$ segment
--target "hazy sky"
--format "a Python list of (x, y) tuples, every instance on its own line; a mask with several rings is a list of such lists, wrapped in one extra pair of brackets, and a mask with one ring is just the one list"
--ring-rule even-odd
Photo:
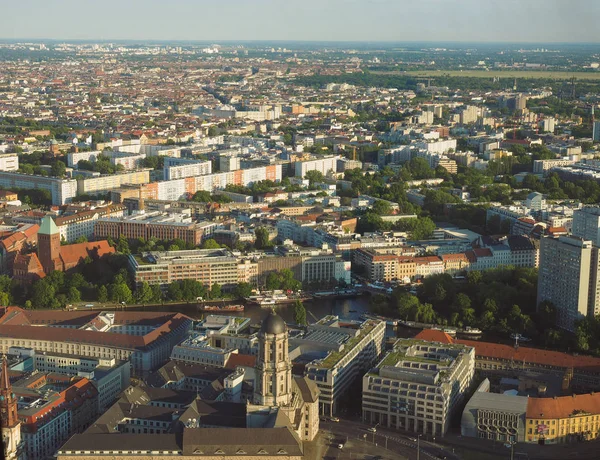
[(16, 0), (2, 0), (0, 7), (0, 37), (5, 38), (198, 40), (304, 40), (333, 41), (427, 41), (594, 42), (600, 42), (600, 0), (289, 0)]

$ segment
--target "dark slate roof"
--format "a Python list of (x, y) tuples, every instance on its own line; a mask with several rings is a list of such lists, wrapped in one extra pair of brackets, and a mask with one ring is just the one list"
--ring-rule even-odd
[(268, 458), (276, 458), (280, 456), (303, 456), (302, 443), (288, 427), (281, 428), (202, 428), (198, 429), (186, 428), (183, 433), (183, 455), (230, 456), (256, 456)]
[(294, 377), (294, 381), (296, 384), (302, 396), (302, 398), (305, 402), (310, 403), (317, 401), (319, 396), (320, 392), (315, 382), (311, 380), (306, 377)]
[(284, 333), (286, 329), (286, 325), (284, 320), (273, 310), (271, 310), (270, 314), (265, 318), (262, 324), (261, 328), (261, 332), (268, 334), (279, 334)]
[(93, 452), (128, 451), (182, 451), (181, 435), (171, 434), (88, 434), (88, 432), (83, 434), (76, 434), (68, 440), (58, 452), (65, 454), (69, 451), (89, 451)]

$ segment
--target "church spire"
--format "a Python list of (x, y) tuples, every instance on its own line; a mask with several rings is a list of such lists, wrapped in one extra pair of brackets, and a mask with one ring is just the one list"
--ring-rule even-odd
[(0, 391), (3, 395), (6, 392), (11, 392), (12, 388), (10, 384), (10, 380), (8, 374), (8, 360), (4, 354), (2, 357), (2, 366), (0, 380)]

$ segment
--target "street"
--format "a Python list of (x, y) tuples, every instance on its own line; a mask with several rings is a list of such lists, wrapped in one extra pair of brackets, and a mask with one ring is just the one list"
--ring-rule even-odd
[[(425, 460), (443, 458), (450, 460), (459, 460), (460, 457), (441, 447), (421, 438), (420, 443), (420, 459), (417, 455), (417, 443), (411, 440), (412, 436), (378, 427), (376, 433), (368, 432), (368, 426), (359, 421), (352, 421), (344, 419), (339, 422), (320, 421), (321, 430), (330, 435), (330, 445), (326, 455), (331, 458), (370, 458), (381, 454), (382, 459), (387, 457), (394, 458), (405, 458), (411, 460)], [(363, 452), (365, 448), (370, 456), (364, 457)], [(341, 451), (337, 444), (345, 444)]]

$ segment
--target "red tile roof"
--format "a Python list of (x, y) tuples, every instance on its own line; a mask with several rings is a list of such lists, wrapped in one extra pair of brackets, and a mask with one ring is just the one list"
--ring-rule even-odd
[(61, 246), (60, 251), (60, 257), (64, 265), (64, 270), (70, 269), (83, 262), (89, 255), (92, 259), (99, 258), (105, 255), (115, 253), (115, 249), (111, 246), (110, 246), (106, 240), (82, 243)]
[[(140, 336), (77, 329), (91, 321), (101, 312), (75, 312), (40, 310), (24, 310), (17, 307), (0, 308), (0, 313), (4, 313), (0, 319), (0, 337), (6, 337), (66, 342), (93, 343), (118, 348), (132, 349), (143, 348), (150, 345), (163, 335), (168, 334), (177, 328), (185, 321), (190, 321), (189, 317), (180, 313), (170, 314), (162, 312), (116, 312), (115, 317), (115, 324), (139, 324), (144, 323), (158, 326), (148, 334)], [(69, 326), (74, 327), (51, 327), (52, 325)]]
[(587, 370), (593, 372), (600, 372), (600, 359), (592, 356), (576, 355), (555, 351), (534, 348), (524, 347), (515, 348), (514, 346), (495, 343), (471, 340), (453, 339), (447, 334), (439, 330), (424, 329), (415, 338), (425, 340), (447, 343), (453, 343), (465, 345), (475, 348), (476, 356), (508, 361), (531, 363), (541, 365), (565, 368), (570, 367)]
[(454, 253), (452, 254), (445, 254), (441, 255), (441, 259), (445, 262), (446, 261), (461, 261), (468, 262), (468, 260), (467, 256), (463, 253)]
[(582, 368), (595, 372), (600, 372), (600, 358), (589, 356), (576, 356), (561, 352), (548, 350), (524, 347), (515, 348), (514, 346), (494, 343), (458, 339), (453, 342), (474, 347), (476, 351), (476, 355), (485, 357), (517, 362), (534, 363), (540, 365), (569, 368), (567, 367)]
[(225, 367), (228, 369), (234, 369), (238, 366), (251, 367), (255, 367), (256, 363), (256, 356), (236, 353), (232, 353), (229, 358), (227, 362)]
[(489, 248), (477, 248), (473, 250), (474, 253), (477, 258), (482, 257), (493, 257), (493, 254)]
[(415, 336), (415, 339), (448, 344), (452, 344), (453, 340), (451, 336), (445, 332), (440, 330), (429, 329), (425, 329)]
[(567, 418), (572, 415), (577, 411), (583, 411), (587, 413), (600, 414), (600, 393), (585, 394), (550, 398), (529, 398), (527, 403), (526, 416), (528, 418), (552, 419)]

